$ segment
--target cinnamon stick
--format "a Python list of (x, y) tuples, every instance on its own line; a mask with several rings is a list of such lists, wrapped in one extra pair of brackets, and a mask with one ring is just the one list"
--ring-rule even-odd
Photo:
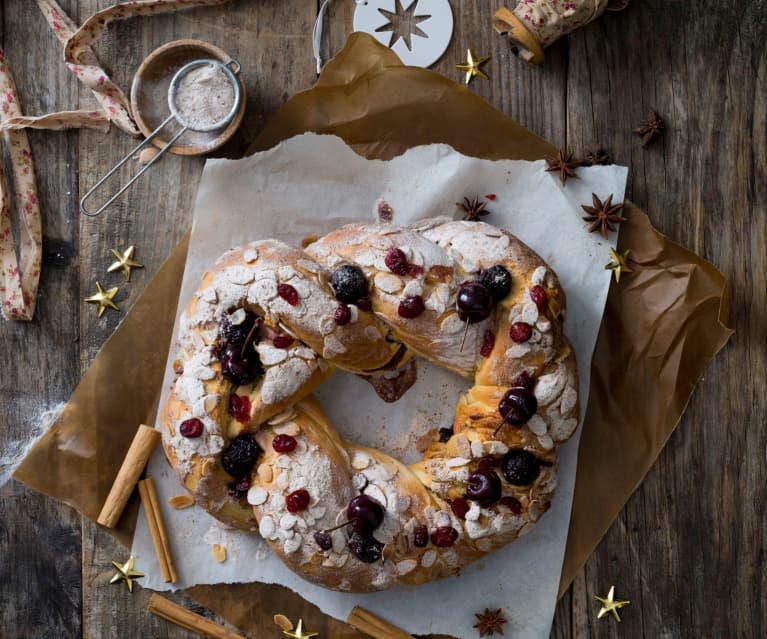
[(178, 579), (170, 548), (167, 532), (160, 507), (155, 485), (152, 478), (148, 477), (138, 483), (139, 492), (146, 516), (148, 526), (162, 575), (165, 582), (176, 583)]
[(140, 425), (128, 451), (97, 520), (98, 523), (108, 528), (114, 528), (119, 520), (130, 496), (146, 464), (160, 437), (160, 432), (150, 426)]
[(148, 611), (186, 629), (212, 639), (246, 639), (241, 635), (231, 631), (226, 628), (171, 601), (153, 592), (150, 598), (148, 606)]
[(359, 630), (377, 639), (413, 639), (413, 637), (395, 626), (385, 621), (379, 617), (359, 606), (355, 606), (352, 610), (347, 618), (347, 622)]

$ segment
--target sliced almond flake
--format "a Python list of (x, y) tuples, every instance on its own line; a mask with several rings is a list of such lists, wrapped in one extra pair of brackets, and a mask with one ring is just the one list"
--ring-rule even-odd
[(546, 317), (540, 316), (535, 325), (537, 329), (543, 333), (549, 332), (552, 326), (551, 322)]
[(432, 550), (427, 550), (423, 555), (421, 559), (421, 565), (426, 568), (431, 567), (435, 563), (437, 556), (436, 551)]
[(546, 424), (542, 418), (538, 415), (533, 415), (528, 422), (528, 427), (533, 434), (540, 436), (546, 434), (547, 429)]
[[(296, 411), (292, 408), (288, 408), (288, 409), (279, 413), (268, 420), (268, 425), (272, 426), (276, 426), (284, 423), (293, 419), (297, 415)], [(284, 433), (287, 434), (292, 434), (290, 433)]]
[(454, 437), (453, 441), (460, 456), (467, 458), (471, 458), (471, 447), (469, 441), (465, 435), (459, 434)]
[(302, 259), (298, 259), (296, 263), (299, 267), (308, 272), (315, 274), (321, 271), (321, 267), (315, 262), (310, 260)]
[(284, 542), (283, 549), (286, 554), (291, 554), (299, 550), (303, 542), (303, 538), (299, 535), (295, 535)]
[(543, 285), (547, 272), (547, 268), (544, 266), (538, 266), (534, 271), (531, 278), (533, 285)]
[(268, 464), (262, 464), (258, 466), (257, 473), (260, 481), (264, 483), (270, 483), (273, 478), (273, 472), (272, 467)]
[(351, 466), (356, 470), (363, 470), (367, 468), (370, 464), (371, 460), (367, 454), (356, 451), (353, 456), (351, 462)]
[(375, 275), (374, 281), (375, 287), (385, 293), (394, 294), (402, 290), (404, 285), (402, 279), (393, 273), (380, 272)]
[(253, 248), (247, 248), (243, 253), (243, 258), (246, 263), (251, 263), (255, 262), (258, 258), (259, 253), (257, 249)]
[(257, 506), (264, 504), (268, 498), (268, 494), (266, 490), (258, 486), (249, 488), (247, 495), (247, 501), (250, 505)]
[(297, 423), (293, 421), (291, 421), (273, 428), (275, 435), (288, 435), (294, 437), (300, 433), (300, 429)]
[(215, 561), (222, 563), (226, 560), (227, 556), (227, 552), (225, 547), (219, 544), (212, 544), (212, 555)]
[(168, 499), (168, 503), (175, 509), (183, 509), (193, 505), (195, 502), (194, 498), (188, 494), (179, 494), (173, 496)]
[(237, 265), (227, 268), (224, 274), (227, 280), (233, 284), (240, 285), (247, 285), (254, 281), (255, 275), (252, 268)]
[(365, 494), (377, 501), (385, 508), (387, 507), (387, 500), (385, 495), (383, 491), (377, 486), (373, 484), (369, 484), (364, 491)]
[(544, 435), (538, 438), (539, 443), (544, 450), (551, 450), (554, 444), (552, 438), (548, 435)]
[(460, 457), (448, 459), (445, 463), (448, 468), (455, 468), (463, 466), (469, 464), (471, 460), (466, 458)]
[(399, 575), (404, 575), (414, 570), (418, 566), (418, 562), (416, 560), (408, 559), (400, 561), (396, 564), (396, 568)]

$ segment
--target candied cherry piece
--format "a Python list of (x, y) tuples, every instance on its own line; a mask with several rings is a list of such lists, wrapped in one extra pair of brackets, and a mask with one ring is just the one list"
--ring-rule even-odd
[(499, 264), (480, 272), (477, 278), (478, 282), (487, 288), (494, 302), (498, 303), (504, 299), (511, 291), (512, 279), (511, 275), (507, 269)]
[(349, 323), (351, 319), (351, 311), (348, 305), (342, 302), (335, 310), (334, 315), (334, 320), (337, 325), (341, 326), (345, 325)]
[(517, 343), (523, 343), (528, 341), (532, 335), (533, 331), (533, 327), (529, 324), (524, 322), (514, 322), (510, 328), (510, 338)]
[(254, 327), (260, 320), (255, 314), (243, 308), (241, 308), (223, 316), (220, 325), (220, 334), (224, 342), (229, 343), (244, 343)]
[(495, 344), (495, 337), (492, 331), (488, 330), (484, 334), (482, 344), (480, 350), (480, 355), (483, 357), (489, 357), (491, 354)]
[(343, 303), (349, 304), (356, 303), (368, 294), (368, 286), (366, 278), (361, 269), (356, 266), (350, 265), (342, 265), (333, 271), (331, 275), (330, 282), (337, 300)]
[(273, 336), (273, 344), (275, 348), (286, 349), (294, 344), (295, 340), (292, 336), (286, 333), (281, 333)]
[(532, 300), (536, 305), (540, 313), (544, 313), (547, 308), (548, 304), (548, 295), (545, 289), (540, 285), (535, 285), (530, 291), (530, 296)]
[(480, 471), (491, 470), (499, 465), (500, 462), (501, 461), (491, 456), (485, 456), (478, 460), (477, 470)]
[(537, 399), (531, 390), (523, 387), (513, 387), (505, 393), (499, 404), (499, 411), (505, 421), (514, 426), (521, 426), (529, 421), (532, 416), (537, 412)]
[(299, 296), (297, 290), (290, 284), (283, 283), (278, 285), (277, 290), (278, 295), (290, 305), (293, 306), (297, 306), (299, 300)]
[(263, 371), (260, 360), (256, 351), (251, 348), (244, 348), (243, 343), (231, 343), (224, 346), (219, 352), (219, 356), (223, 376), (236, 385), (245, 385), (254, 381)]
[(398, 313), (401, 317), (410, 319), (421, 315), (425, 309), (424, 301), (420, 295), (415, 295), (415, 296), (403, 298), (398, 307)]
[(320, 549), (326, 551), (332, 549), (332, 537), (330, 533), (322, 531), (316, 531), (313, 536), (315, 541)]
[(508, 482), (514, 485), (524, 486), (533, 483), (538, 476), (540, 471), (541, 463), (539, 459), (529, 452), (522, 449), (511, 449), (504, 457), (502, 463), (502, 471), (505, 478)]
[(233, 393), (229, 396), (229, 412), (239, 423), (247, 423), (250, 418), (251, 403), (248, 396), (239, 396)]
[(465, 519), (467, 513), (470, 508), (470, 506), (466, 499), (460, 497), (453, 499), (450, 503), (452, 512), (460, 519)]
[(483, 285), (477, 282), (464, 282), (459, 289), (456, 300), (456, 309), (461, 320), (473, 323), (481, 321), (485, 319), (491, 314), (493, 306), (493, 301), (487, 288)]
[(235, 482), (230, 483), (227, 488), (228, 495), (232, 497), (239, 498), (244, 497), (250, 487), (250, 480), (247, 476), (240, 479)]
[(285, 453), (292, 452), (296, 448), (297, 440), (293, 436), (285, 434), (280, 434), (275, 437), (272, 442), (272, 446), (275, 451), (281, 453)]
[(437, 527), (431, 536), (431, 540), (434, 545), (438, 547), (450, 547), (457, 541), (459, 534), (457, 530), (450, 526)]
[(513, 514), (520, 514), (522, 511), (522, 505), (520, 501), (516, 498), (512, 496), (503, 496), (499, 502), (499, 504), (505, 506), (510, 509)]
[(181, 435), (187, 438), (195, 438), (200, 436), (204, 429), (203, 422), (197, 418), (190, 418), (181, 422), (179, 429)]
[(427, 526), (423, 525), (419, 525), (414, 528), (413, 535), (413, 543), (415, 547), (426, 547), (429, 542), (429, 535)]
[(466, 499), (477, 502), (480, 506), (487, 507), (492, 505), (500, 499), (502, 492), (502, 487), (500, 478), (494, 470), (477, 470), (469, 475), (466, 493)]
[(352, 524), (353, 530), (359, 533), (369, 533), (376, 529), (382, 522), (384, 518), (384, 508), (380, 503), (365, 494), (361, 494), (351, 500), (347, 508), (347, 518)]
[(356, 304), (359, 309), (363, 311), (370, 312), (372, 309), (372, 302), (369, 296), (366, 295), (360, 298), (356, 302)]
[(232, 441), (227, 449), (225, 449), (222, 455), (222, 467), (228, 474), (236, 478), (243, 478), (248, 474), (255, 464), (262, 450), (253, 438), (247, 434), (241, 434)]
[(365, 563), (374, 563), (381, 560), (384, 544), (375, 539), (372, 535), (365, 533), (353, 532), (348, 541), (348, 546), (350, 551), (356, 558)]
[(534, 387), (535, 383), (535, 378), (526, 371), (524, 371), (512, 380), (511, 387), (520, 387), (532, 391)]
[(299, 489), (287, 495), (286, 500), (286, 508), (291, 513), (301, 512), (307, 508), (310, 502), (310, 496), (307, 490), (303, 489)]
[(408, 264), (407, 269), (407, 274), (412, 277), (416, 278), (420, 277), (424, 274), (424, 270), (421, 266), (414, 264)]
[(387, 267), (392, 272), (398, 275), (403, 276), (408, 274), (408, 261), (404, 252), (398, 248), (391, 248), (386, 254), (384, 260)]

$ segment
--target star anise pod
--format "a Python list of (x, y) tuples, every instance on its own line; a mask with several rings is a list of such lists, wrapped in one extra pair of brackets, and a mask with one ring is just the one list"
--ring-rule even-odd
[(641, 137), (641, 145), (644, 147), (648, 145), (655, 137), (660, 136), (663, 132), (665, 127), (663, 121), (655, 110), (651, 110), (646, 119), (642, 121), (638, 127), (633, 132)]
[(571, 151), (564, 149), (559, 149), (557, 156), (546, 156), (545, 159), (548, 165), (547, 172), (558, 172), (562, 184), (564, 185), (569, 177), (578, 178), (575, 169), (581, 165), (581, 162), (574, 158)]
[(608, 165), (611, 163), (611, 159), (606, 150), (602, 146), (601, 144), (597, 144), (593, 149), (588, 152), (585, 157), (583, 163), (584, 166)]
[(617, 229), (614, 225), (627, 220), (618, 213), (623, 209), (623, 203), (612, 205), (613, 194), (611, 194), (603, 203), (596, 194), (592, 193), (593, 206), (582, 205), (582, 208), (588, 215), (582, 219), (590, 223), (588, 230), (589, 233), (599, 230), (603, 237), (607, 239), (608, 231), (614, 231)]
[(479, 629), (480, 637), (491, 636), (497, 633), (500, 635), (504, 635), (502, 627), (507, 621), (500, 609), (491, 610), (487, 608), (481, 613), (474, 613), (477, 620), (473, 627)]
[(490, 211), (486, 209), (487, 201), (480, 201), (479, 196), (475, 195), (472, 199), (465, 197), (462, 202), (456, 203), (457, 206), (465, 212), (463, 220), (470, 221), (479, 221), (480, 217), (490, 214)]

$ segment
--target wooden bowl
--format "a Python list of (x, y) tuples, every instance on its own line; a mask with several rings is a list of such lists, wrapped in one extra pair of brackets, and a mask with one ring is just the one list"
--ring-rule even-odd
[[(170, 114), (167, 95), (171, 81), (175, 73), (186, 63), (203, 58), (227, 62), (232, 58), (226, 52), (207, 42), (185, 39), (168, 43), (153, 51), (141, 64), (134, 77), (131, 89), (131, 104), (134, 119), (138, 127), (145, 136), (150, 135)], [(168, 151), (181, 155), (198, 155), (208, 153), (221, 146), (231, 138), (241, 123), (245, 112), (246, 100), (245, 87), (242, 79), (238, 74), (237, 79), (239, 83), (242, 97), (239, 110), (230, 123), (222, 130), (203, 132), (188, 130)], [(173, 134), (182, 128), (175, 121), (171, 121), (152, 142), (156, 147), (161, 148)]]

